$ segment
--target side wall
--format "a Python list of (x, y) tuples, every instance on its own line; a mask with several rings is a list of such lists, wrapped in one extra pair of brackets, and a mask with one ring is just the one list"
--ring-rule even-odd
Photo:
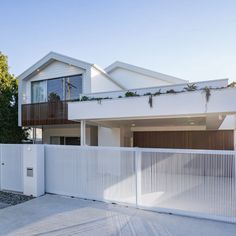
[(110, 72), (109, 73), (113, 79), (123, 86), (128, 89), (132, 89), (149, 87), (166, 85), (170, 85), (172, 84), (168, 82), (163, 80), (152, 77), (139, 73), (138, 73), (121, 68), (117, 68)]
[(117, 147), (121, 146), (120, 137), (120, 128), (112, 128), (98, 127), (98, 146), (112, 146)]
[(114, 91), (121, 90), (121, 88), (117, 85), (105, 75), (100, 71), (93, 67), (91, 69), (91, 91), (92, 93), (103, 92)]

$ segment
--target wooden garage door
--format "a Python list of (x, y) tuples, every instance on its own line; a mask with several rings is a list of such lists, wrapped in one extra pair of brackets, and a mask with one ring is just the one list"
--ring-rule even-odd
[(234, 150), (234, 136), (232, 130), (218, 130), (216, 131), (160, 131), (134, 132), (134, 147), (162, 148), (198, 149), (226, 150)]

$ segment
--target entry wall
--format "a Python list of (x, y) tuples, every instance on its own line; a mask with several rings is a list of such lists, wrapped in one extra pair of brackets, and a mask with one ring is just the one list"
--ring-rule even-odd
[(121, 145), (120, 139), (121, 131), (120, 133), (120, 128), (114, 128), (98, 127), (98, 146), (107, 146), (120, 147)]
[(234, 130), (218, 130), (216, 131), (154, 131), (134, 132), (134, 147), (157, 148), (169, 148), (190, 149), (199, 149), (222, 150), (234, 150)]

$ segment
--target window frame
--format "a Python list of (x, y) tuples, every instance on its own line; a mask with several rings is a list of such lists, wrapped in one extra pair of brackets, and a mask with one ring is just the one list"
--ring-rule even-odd
[[(33, 81), (32, 80), (30, 84), (31, 104), (44, 103), (48, 103), (48, 81), (51, 80), (59, 79), (63, 79), (63, 97), (65, 94), (65, 78), (72, 77), (81, 76), (81, 86), (82, 84), (81, 89), (83, 94), (84, 79), (83, 81), (83, 75), (82, 73), (80, 74), (70, 75), (66, 76), (54, 77), (49, 79), (45, 79)], [(45, 85), (46, 93), (46, 101), (42, 102), (34, 102), (32, 101), (33, 95), (33, 93), (32, 86), (34, 82), (44, 82), (42, 81), (46, 81), (46, 87)], [(69, 100), (60, 100), (66, 102), (78, 100), (76, 99), (73, 99)]]

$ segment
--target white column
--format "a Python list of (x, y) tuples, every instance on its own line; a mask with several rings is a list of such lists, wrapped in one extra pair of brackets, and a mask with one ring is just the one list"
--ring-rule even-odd
[(32, 128), (32, 140), (33, 144), (35, 144), (36, 138), (36, 128)]
[(86, 145), (86, 121), (85, 120), (81, 120), (80, 123), (81, 124), (80, 127), (80, 145), (82, 146)]
[(45, 174), (44, 165), (44, 145), (23, 145), (23, 184), (24, 188), (23, 191), (25, 195), (31, 195), (35, 197), (39, 196), (44, 195), (45, 191), (45, 182), (44, 178)]

